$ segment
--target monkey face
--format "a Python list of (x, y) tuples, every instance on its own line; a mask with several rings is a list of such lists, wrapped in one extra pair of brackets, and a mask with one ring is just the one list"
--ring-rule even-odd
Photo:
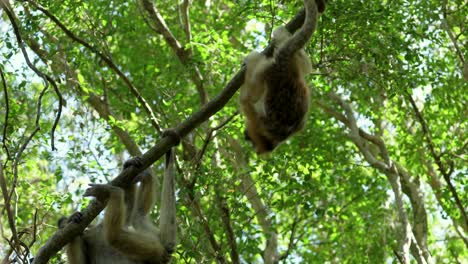
[(246, 141), (251, 142), (257, 154), (265, 154), (273, 151), (279, 143), (271, 140), (267, 137), (266, 136), (259, 133), (255, 133), (246, 129), (244, 131), (244, 136), (246, 140)]

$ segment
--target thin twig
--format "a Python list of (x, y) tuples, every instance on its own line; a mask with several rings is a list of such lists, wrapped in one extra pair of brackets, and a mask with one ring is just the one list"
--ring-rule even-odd
[(299, 214), (296, 214), (291, 228), (291, 232), (287, 249), (279, 258), (279, 260), (283, 260), (287, 259), (287, 258), (295, 246), (296, 243), (294, 242), (295, 238), (296, 229), (298, 225), (299, 221)]
[(26, 0), (39, 10), (56, 24), (68, 37), (84, 46), (99, 57), (120, 77), (124, 82), (140, 103), (150, 117), (153, 127), (159, 132), (163, 131), (162, 130), (150, 106), (138, 90), (129, 79), (119, 68), (113, 61), (113, 60), (104, 54), (95, 47), (90, 44), (77, 36), (72, 32), (55, 16), (46, 9), (39, 4), (31, 0)]
[(439, 154), (437, 154), (428, 125), (425, 119), (422, 114), (419, 110), (414, 100), (410, 94), (406, 92), (406, 96), (408, 99), (422, 128), (422, 131), (428, 145), (430, 152), (438, 167), (440, 172), (445, 180), (459, 210), (463, 218), (464, 224), (466, 226), (468, 226), (468, 220), (466, 212), (457, 192), (455, 188), (450, 179), (451, 174), (450, 173), (451, 169), (446, 169), (441, 159)]
[[(37, 112), (36, 113), (35, 128), (21, 146), (16, 155), (15, 160), (13, 166), (13, 173), (14, 177), (11, 185), (11, 189), (7, 197), (8, 201), (10, 201), (16, 188), (17, 181), (18, 177), (18, 165), (21, 158), (22, 154), (33, 138), (40, 129), (39, 120), (40, 120), (41, 112), (42, 98), (48, 89), (50, 83), (56, 86), (56, 84), (54, 80), (46, 74), (37, 69), (31, 62), (27, 53), (25, 49), (25, 45), (21, 37), (18, 25), (16, 24), (15, 17), (13, 11), (9, 9), (5, 2), (0, 2), (1, 5), (5, 11), (12, 25), (19, 46), (22, 52), (28, 66), (39, 76), (44, 79), (45, 85), (38, 98)], [(56, 117), (60, 117), (61, 113), (61, 104), (60, 104), (58, 113)], [(54, 150), (53, 143), (53, 134), (54, 130), (52, 130), (52, 147)]]
[[(156, 31), (157, 33), (162, 35), (166, 42), (176, 55), (181, 63), (186, 67), (191, 66), (191, 70), (190, 73), (192, 81), (193, 81), (200, 96), (201, 106), (207, 103), (209, 98), (206, 90), (204, 87), (204, 79), (198, 67), (194, 65), (190, 65), (190, 59), (191, 51), (182, 46), (178, 40), (175, 37), (167, 25), (164, 19), (152, 1), (148, 0), (141, 0), (142, 5), (147, 12), (149, 16), (156, 26), (157, 30)], [(190, 25), (188, 21), (188, 25)]]
[(4, 121), (2, 141), (2, 145), (5, 150), (7, 157), (7, 161), (11, 158), (8, 146), (7, 145), (7, 132), (9, 113), (10, 106), (9, 103), (9, 98), (7, 86), (4, 74), (1, 66), (0, 69), (0, 73), (2, 81), (5, 103), (5, 117)]
[(4, 175), (3, 165), (0, 161), (0, 187), (4, 201), (4, 207), (7, 213), (7, 216), (9, 225), (12, 235), (12, 237), (15, 242), (16, 243), (11, 243), (12, 248), (17, 254), (16, 249), (16, 245), (20, 244), (19, 243), (19, 240), (16, 228), (15, 219), (15, 218), (11, 209), (11, 206), (10, 199), (8, 199), (8, 193), (5, 176)]
[(221, 218), (222, 221), (225, 229), (227, 233), (228, 243), (230, 247), (231, 251), (230, 249), (231, 262), (236, 264), (240, 263), (239, 254), (237, 249), (237, 245), (234, 232), (232, 226), (230, 213), (230, 209), (229, 208), (225, 197), (221, 195), (222, 191), (218, 189), (217, 191), (216, 189), (216, 202), (220, 210)]
[[(105, 205), (94, 199), (82, 212), (82, 218), (79, 224), (71, 223), (59, 230), (49, 238), (42, 248), (37, 253), (33, 263), (38, 264), (47, 263), (49, 259), (73, 238), (81, 233), (104, 208)], [(226, 105), (242, 84), (244, 80), (245, 67), (241, 67), (240, 69), (224, 88), (216, 97), (206, 104), (198, 111), (193, 114), (174, 129), (181, 137), (185, 136), (220, 110)], [(176, 144), (177, 140), (172, 137), (164, 137), (158, 143), (141, 156), (142, 166), (138, 168), (132, 166), (124, 170), (115, 178), (109, 184), (125, 188), (130, 185), (135, 177), (156, 161)], [(289, 31), (294, 31), (301, 26), (304, 20), (304, 9), (286, 25)], [(264, 52), (268, 52), (273, 50), (273, 45), (271, 44), (265, 48)]]
[(196, 155), (193, 163), (196, 164), (195, 168), (198, 169), (200, 165), (200, 162), (204, 155), (208, 146), (211, 141), (214, 132), (222, 128), (226, 125), (238, 114), (237, 110), (236, 112), (224, 121), (219, 125), (213, 128), (209, 129), (204, 140), (203, 146), (200, 150)]
[(450, 25), (448, 24), (447, 15), (447, 5), (448, 1), (446, 0), (444, 0), (442, 5), (443, 19), (443, 23), (442, 21), (443, 26), (447, 32), (448, 35), (454, 46), (456, 53), (459, 57), (463, 65), (465, 62), (465, 60), (462, 52), (458, 45), (457, 40), (450, 29)]
[[(21, 50), (27, 64), (29, 68), (33, 70), (36, 74), (44, 80), (46, 88), (50, 82), (58, 98), (59, 105), (58, 107), (57, 114), (54, 121), (51, 132), (51, 144), (52, 150), (56, 150), (54, 144), (55, 131), (61, 116), (63, 104), (63, 98), (54, 79), (48, 75), (39, 70), (30, 60), (25, 47), (26, 45), (22, 39), (20, 31), (18, 26), (15, 20), (15, 16), (13, 10), (10, 9), (5, 2), (1, 2), (0, 6), (1, 5), (5, 11), (12, 25), (19, 46)], [(38, 130), (38, 127), (36, 127), (37, 131), (33, 132), (34, 135)]]

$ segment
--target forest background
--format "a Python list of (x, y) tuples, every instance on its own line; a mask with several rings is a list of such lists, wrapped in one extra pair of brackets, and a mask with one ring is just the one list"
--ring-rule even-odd
[[(253, 0), (105, 1), (15, 1), (1, 0), (0, 37), (0, 184), (2, 196), (0, 203), (0, 258), (5, 262), (27, 263), (33, 256), (51, 259), (50, 263), (65, 263), (66, 257), (56, 249), (71, 239), (70, 233), (58, 237), (56, 223), (60, 217), (85, 208), (90, 201), (81, 197), (90, 182), (109, 182), (120, 173), (123, 161), (149, 150), (154, 161), (175, 142), (161, 139), (161, 130), (175, 126), (185, 136), (177, 151), (177, 203), (178, 244), (173, 263), (465, 263), (468, 259), (467, 178), (467, 100), (468, 82), (467, 46), (468, 6), (465, 0), (385, 1), (330, 1), (306, 50), (312, 61), (314, 72), (308, 76), (312, 103), (305, 129), (267, 156), (258, 157), (243, 137), (243, 118), (238, 113), (237, 92), (243, 76), (242, 61), (249, 52), (267, 47), (273, 27), (303, 20), (302, 2)], [(158, 162), (151, 168), (162, 176), (162, 165)], [(158, 212), (155, 207), (153, 217), (157, 222)]]

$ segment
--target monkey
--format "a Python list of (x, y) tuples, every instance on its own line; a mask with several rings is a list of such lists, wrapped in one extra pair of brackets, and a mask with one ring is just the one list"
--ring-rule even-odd
[[(66, 246), (66, 253), (70, 264), (108, 264), (112, 263), (121, 264), (144, 264), (169, 263), (176, 246), (177, 229), (176, 224), (175, 178), (173, 165), (174, 161), (174, 155), (171, 149), (166, 155), (165, 170), (161, 198), (160, 218), (159, 229), (152, 224), (149, 214), (155, 203), (155, 189), (154, 180), (151, 174), (145, 171), (136, 177), (131, 187), (125, 189), (107, 184), (90, 184), (90, 188), (85, 191), (84, 196), (93, 197), (99, 200), (106, 200), (107, 204), (103, 221), (99, 224), (86, 230), (82, 235), (75, 238)], [(80, 222), (81, 213), (75, 213), (68, 219), (59, 219), (59, 227), (63, 227), (66, 222)], [(130, 166), (141, 166), (141, 159), (135, 158), (126, 162), (124, 168)]]
[(326, 0), (316, 0), (315, 3), (316, 1), (317, 8), (319, 13), (323, 13), (325, 11), (326, 7)]
[(269, 57), (258, 52), (251, 52), (245, 59), (246, 70), (244, 82), (240, 89), (240, 107), (245, 119), (246, 128), (244, 132), (246, 140), (252, 143), (257, 154), (262, 154), (271, 152), (281, 143), (304, 127), (310, 103), (310, 93), (304, 77), (312, 71), (310, 60), (303, 48), (314, 32), (317, 23), (318, 11), (323, 12), (325, 8), (325, 0), (304, 0), (306, 15), (303, 26), (293, 35), (282, 25), (274, 30), (272, 40), (274, 47), (273, 56)]

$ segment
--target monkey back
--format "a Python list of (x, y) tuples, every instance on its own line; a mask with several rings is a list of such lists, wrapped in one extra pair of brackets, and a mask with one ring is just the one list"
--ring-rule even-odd
[(262, 117), (265, 130), (278, 141), (283, 141), (292, 134), (302, 129), (305, 122), (305, 117), (309, 108), (310, 101), (308, 88), (306, 86), (304, 80), (300, 78), (296, 64), (292, 61), (287, 68), (275, 63), (267, 70), (265, 82), (268, 87), (265, 99), (265, 116)]

